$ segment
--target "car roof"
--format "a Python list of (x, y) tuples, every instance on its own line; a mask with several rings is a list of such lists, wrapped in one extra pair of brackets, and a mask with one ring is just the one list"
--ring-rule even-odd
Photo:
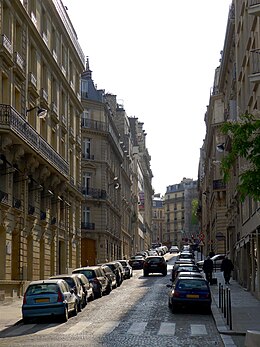
[(145, 259), (145, 260), (153, 258), (163, 258), (164, 260), (164, 256), (157, 255), (153, 255), (151, 256), (147, 256)]
[(68, 274), (62, 274), (58, 275), (50, 276), (50, 279), (56, 279), (54, 278), (60, 279), (65, 278), (69, 277), (67, 278), (72, 277), (74, 277), (75, 274), (70, 274), (72, 275)]
[(84, 267), (76, 268), (71, 272), (74, 273), (74, 271), (85, 270), (93, 270), (98, 269), (102, 266), (100, 265), (96, 266), (88, 266)]
[(178, 275), (178, 276), (187, 277), (185, 276), (190, 277), (196, 276), (195, 277), (197, 278), (198, 275), (200, 275), (202, 279), (203, 277), (203, 276), (201, 272), (197, 272), (191, 271), (192, 272), (184, 271), (180, 271)]
[(194, 280), (199, 281), (197, 280), (202, 281), (208, 283), (208, 282), (205, 278), (201, 277), (192, 277), (186, 276), (188, 277), (177, 277), (176, 281), (189, 280)]
[(45, 280), (38, 280), (32, 281), (28, 284), (30, 285), (45, 284), (56, 284), (60, 282), (62, 282), (65, 280), (61, 279), (47, 279)]

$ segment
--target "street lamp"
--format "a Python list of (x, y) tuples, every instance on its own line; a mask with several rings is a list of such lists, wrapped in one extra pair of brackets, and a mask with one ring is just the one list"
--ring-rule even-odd
[(36, 106), (30, 109), (26, 110), (26, 113), (33, 111), (35, 109), (37, 109), (37, 114), (39, 118), (45, 118), (47, 114), (47, 110), (43, 108), (40, 107), (40, 106)]

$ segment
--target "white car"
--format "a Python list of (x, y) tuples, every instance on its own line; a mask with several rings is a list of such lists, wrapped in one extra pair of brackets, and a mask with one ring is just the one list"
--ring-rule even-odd
[[(221, 266), (221, 264), (226, 255), (224, 254), (218, 254), (216, 255), (211, 258), (213, 262), (214, 268), (218, 268), (218, 270)], [(201, 260), (196, 263), (197, 266), (201, 268), (203, 267), (204, 260)]]
[(179, 249), (178, 246), (171, 246), (169, 252), (172, 253), (179, 253)]

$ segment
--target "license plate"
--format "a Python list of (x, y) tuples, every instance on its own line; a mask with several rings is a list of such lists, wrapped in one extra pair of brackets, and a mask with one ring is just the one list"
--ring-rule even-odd
[(193, 294), (187, 294), (186, 297), (189, 298), (194, 299), (199, 298), (199, 295)]
[(38, 303), (49, 302), (50, 301), (49, 298), (39, 298), (41, 299), (36, 299), (35, 302)]
[(152, 269), (153, 268), (157, 267), (157, 265), (151, 265)]

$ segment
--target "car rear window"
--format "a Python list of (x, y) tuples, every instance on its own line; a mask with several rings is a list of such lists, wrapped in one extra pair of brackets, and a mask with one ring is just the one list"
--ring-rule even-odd
[(58, 293), (59, 287), (57, 284), (36, 284), (34, 285), (30, 285), (27, 290), (26, 294), (29, 295), (47, 294), (53, 294)]
[(179, 289), (187, 289), (204, 290), (208, 290), (208, 287), (205, 281), (195, 280), (182, 280), (178, 282), (177, 287)]
[(78, 271), (73, 271), (73, 273), (81, 273), (85, 275), (88, 279), (92, 279), (96, 277), (95, 274), (96, 273), (92, 270), (76, 270)]
[(156, 258), (158, 257), (154, 258), (148, 259), (150, 258), (146, 259), (147, 264), (148, 263), (159, 263), (163, 261), (163, 258)]

